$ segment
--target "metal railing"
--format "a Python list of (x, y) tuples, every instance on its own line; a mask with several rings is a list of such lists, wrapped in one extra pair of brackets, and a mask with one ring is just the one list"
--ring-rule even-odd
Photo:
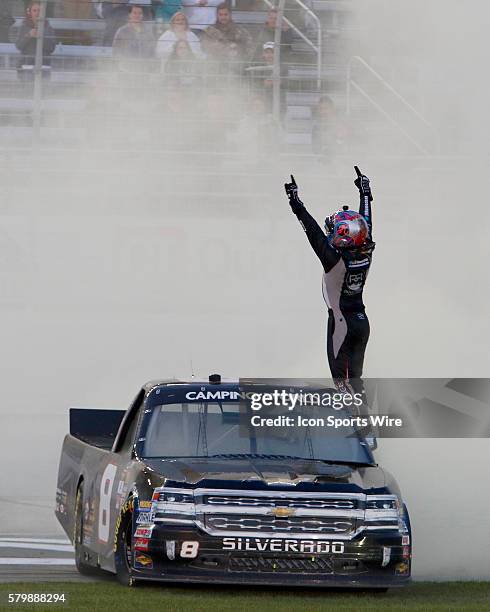
[[(439, 151), (439, 140), (437, 132), (434, 126), (412, 105), (396, 90), (365, 60), (359, 56), (352, 56), (347, 66), (346, 87), (346, 113), (349, 117), (351, 113), (351, 104), (352, 87), (360, 94), (378, 111), (413, 145), (424, 155), (429, 156)], [(431, 133), (431, 140), (433, 140), (433, 151), (430, 151), (402, 126), (398, 120), (377, 101), (357, 82), (352, 77), (352, 67), (355, 62), (359, 64), (381, 84), (384, 88), (387, 91), (407, 109), (412, 116)]]
[[(211, 60), (199, 60), (199, 74), (183, 75), (192, 79), (197, 96), (188, 95), (193, 104), (202, 94), (200, 112), (163, 117), (162, 107), (176, 105), (177, 90), (184, 91), (179, 85), (170, 84), (170, 79), (180, 76), (167, 74), (160, 59), (142, 60), (139, 68), (136, 61), (113, 57), (111, 47), (87, 46), (58, 46), (50, 56), (43, 51), (42, 41), (47, 38), (45, 29), (47, 0), (41, 0), (41, 16), (38, 24), (40, 35), (37, 41), (35, 56), (23, 63), (24, 56), (10, 43), (5, 43), (0, 51), (6, 69), (0, 71), (0, 130), (11, 146), (17, 137), (27, 146), (51, 143), (57, 146), (85, 144), (90, 147), (105, 146), (104, 135), (109, 143), (117, 139), (117, 146), (124, 146), (126, 125), (141, 127), (141, 138), (134, 146), (171, 148), (173, 143), (160, 140), (154, 129), (156, 117), (159, 132), (177, 133), (180, 126), (185, 136), (204, 126), (215, 125), (218, 131), (224, 126), (230, 137), (222, 152), (242, 149), (241, 145), (237, 146), (230, 125), (245, 120), (245, 124), (239, 128), (248, 137), (246, 120), (250, 119), (253, 131), (256, 127), (258, 147), (267, 150), (283, 143), (285, 96), (290, 80), (285, 62), (282, 71), (271, 75), (272, 66), (255, 66), (256, 71), (245, 71), (243, 67), (253, 62), (242, 62), (241, 69), (220, 71), (224, 64)], [(276, 34), (284, 21), (317, 55), (317, 88), (321, 86), (321, 66), (322, 33), (320, 19), (300, 0), (294, 1), (317, 25), (318, 45), (311, 41), (296, 25), (286, 18), (278, 19)], [(205, 103), (220, 105), (215, 99), (219, 91), (223, 99), (220, 104), (236, 104), (232, 109), (237, 115), (232, 120), (206, 116)], [(314, 70), (305, 77), (297, 77), (293, 87), (299, 94), (303, 87), (314, 89)], [(269, 102), (274, 92), (274, 101), (282, 116), (276, 122), (269, 122)], [(138, 104), (143, 101), (152, 105), (147, 115), (130, 107), (133, 101)], [(182, 144), (192, 150), (202, 148), (201, 140), (195, 144), (190, 137)], [(262, 105), (255, 117), (248, 107)], [(86, 28), (92, 24), (92, 20), (84, 20), (80, 27)], [(271, 0), (263, 0), (267, 6), (273, 7)], [(126, 62), (133, 65), (128, 69), (122, 65)], [(264, 82), (268, 82), (268, 89), (264, 89)]]
[[(250, 73), (244, 70), (248, 63), (234, 62), (229, 65), (207, 60), (180, 62), (176, 69), (157, 60), (148, 61), (104, 59), (103, 63), (92, 70), (76, 70), (73, 65), (71, 72), (44, 69), (36, 75), (36, 68), (0, 71), (0, 133), (4, 146), (38, 144), (58, 146), (71, 143), (75, 146), (131, 146), (136, 150), (149, 148), (183, 150), (221, 151), (223, 155), (246, 146), (259, 153), (275, 147), (281, 140), (280, 125), (272, 121), (271, 71), (261, 72), (264, 66), (258, 66), (259, 70)], [(281, 78), (281, 100), (289, 81)]]
[[(286, 17), (282, 16), (282, 20), (309, 46), (314, 50), (317, 56), (317, 87), (320, 88), (321, 84), (322, 62), (322, 25), (320, 20), (317, 15), (300, 0), (294, 0), (298, 6), (299, 6), (305, 11), (307, 15), (311, 17), (316, 24), (317, 30), (317, 41), (315, 45), (301, 30)], [(266, 5), (270, 8), (274, 8), (277, 6), (270, 0), (263, 0)], [(281, 23), (278, 18), (278, 27), (281, 27)]]

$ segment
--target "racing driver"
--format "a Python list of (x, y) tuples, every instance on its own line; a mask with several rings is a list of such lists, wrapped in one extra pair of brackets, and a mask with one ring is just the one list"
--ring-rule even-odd
[(357, 177), (354, 182), (360, 193), (360, 207), (358, 213), (344, 206), (325, 220), (326, 235), (298, 197), (298, 187), (292, 174), (291, 182), (284, 185), (292, 210), (302, 225), (309, 241), (323, 267), (323, 294), (328, 310), (327, 339), (327, 353), (330, 370), (337, 389), (342, 392), (350, 391), (364, 393), (361, 377), (363, 369), (364, 355), (370, 332), (370, 328), (363, 301), (363, 290), (371, 263), (375, 244), (372, 240), (372, 223), (371, 208), (372, 196), (369, 179), (355, 166)]

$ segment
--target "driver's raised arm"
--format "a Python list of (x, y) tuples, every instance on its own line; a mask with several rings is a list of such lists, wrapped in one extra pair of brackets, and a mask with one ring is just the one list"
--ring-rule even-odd
[(371, 203), (373, 199), (370, 185), (370, 181), (368, 177), (362, 174), (358, 167), (354, 166), (357, 176), (354, 182), (359, 191), (360, 197), (360, 203), (359, 212), (366, 220), (369, 230), (368, 239), (372, 241), (372, 216)]
[(297, 217), (301, 224), (313, 249), (320, 260), (325, 270), (328, 271), (338, 262), (340, 256), (336, 250), (329, 243), (325, 234), (316, 221), (308, 211), (298, 196), (298, 188), (293, 176), (291, 174), (291, 182), (285, 184), (285, 189), (293, 212)]

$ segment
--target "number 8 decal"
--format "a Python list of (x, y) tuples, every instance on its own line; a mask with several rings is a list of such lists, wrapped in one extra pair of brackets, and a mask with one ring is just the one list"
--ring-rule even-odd
[(199, 541), (183, 541), (182, 544), (180, 554), (181, 558), (196, 558), (198, 554), (199, 545)]
[(108, 464), (105, 469), (102, 476), (100, 486), (99, 512), (98, 531), (99, 539), (103, 542), (108, 542), (109, 538), (110, 518), (110, 507), (111, 495), (115, 477), (117, 470), (117, 466), (113, 464)]

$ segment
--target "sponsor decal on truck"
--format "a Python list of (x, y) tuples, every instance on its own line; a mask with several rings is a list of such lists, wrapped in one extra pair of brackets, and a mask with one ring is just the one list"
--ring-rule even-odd
[(323, 554), (327, 553), (340, 554), (344, 552), (344, 542), (340, 541), (328, 541), (281, 539), (277, 538), (252, 538), (228, 537), (223, 539), (222, 544), (223, 550), (232, 550), (262, 552), (291, 552), (307, 554)]

